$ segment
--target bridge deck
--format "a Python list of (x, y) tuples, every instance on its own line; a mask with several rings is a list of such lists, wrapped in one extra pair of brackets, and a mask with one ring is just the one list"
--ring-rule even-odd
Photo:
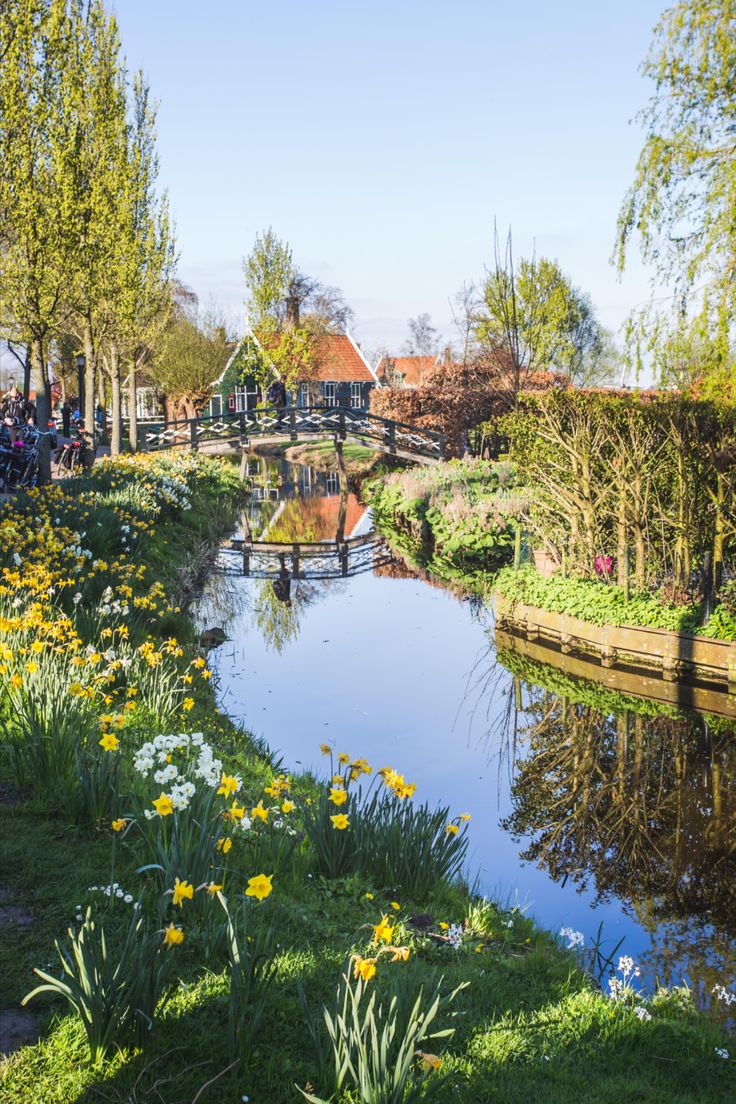
[(350, 440), (367, 445), (378, 451), (406, 459), (432, 462), (444, 459), (444, 436), (434, 431), (386, 419), (361, 409), (337, 407), (293, 407), (280, 409), (250, 410), (218, 416), (178, 421), (142, 428), (142, 448), (148, 452), (172, 448), (246, 450), (255, 439), (262, 443), (273, 443), (319, 437), (332, 437), (341, 441)]

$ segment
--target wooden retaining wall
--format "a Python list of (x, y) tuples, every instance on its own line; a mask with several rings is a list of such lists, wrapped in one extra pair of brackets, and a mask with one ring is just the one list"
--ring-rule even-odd
[(496, 627), (513, 635), (521, 635), (527, 640), (558, 648), (562, 654), (594, 655), (603, 667), (655, 673), (662, 679), (669, 682), (684, 681), (712, 686), (736, 695), (736, 644), (674, 631), (642, 627), (598, 626), (569, 615), (548, 612), (495, 594)]

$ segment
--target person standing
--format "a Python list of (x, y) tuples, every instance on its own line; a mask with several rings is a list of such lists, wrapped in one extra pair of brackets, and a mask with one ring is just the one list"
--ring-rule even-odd
[(62, 429), (63, 436), (68, 439), (71, 435), (71, 408), (69, 402), (65, 400), (61, 407)]

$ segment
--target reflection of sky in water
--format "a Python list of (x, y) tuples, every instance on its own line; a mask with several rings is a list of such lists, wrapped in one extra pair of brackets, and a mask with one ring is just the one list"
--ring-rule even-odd
[[(285, 767), (325, 769), (318, 745), (325, 740), (355, 756), (364, 756), (376, 767), (391, 765), (417, 784), (417, 799), (449, 803), (453, 814), (471, 811), (471, 873), (478, 873), (480, 889), (503, 900), (518, 898), (543, 925), (557, 931), (564, 924), (593, 937), (601, 924), (608, 949), (624, 936), (624, 951), (638, 957), (649, 947), (649, 936), (616, 899), (592, 906), (594, 886), (580, 894), (571, 881), (555, 884), (545, 870), (518, 859), (526, 841), (515, 842), (499, 823), (511, 812), (508, 719), (513, 723), (511, 676), (496, 663), (489, 641), (490, 614), (474, 617), (470, 605), (423, 581), (365, 574), (335, 582), (293, 584), (295, 631), (281, 641), (281, 650), (263, 645), (264, 605), (273, 605), (266, 580), (214, 577), (198, 611), (201, 625), (222, 624), (230, 640), (212, 655), (224, 708), (283, 756)], [(523, 739), (517, 752), (523, 757), (527, 750)], [(677, 966), (670, 981), (680, 980)], [(682, 946), (675, 957), (682, 962)]]

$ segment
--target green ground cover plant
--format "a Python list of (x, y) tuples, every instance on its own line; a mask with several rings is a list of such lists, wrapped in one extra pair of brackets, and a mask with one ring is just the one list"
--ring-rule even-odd
[[(658, 994), (639, 1016), (633, 1003), (611, 1000), (584, 971), (574, 953), (519, 911), (479, 899), (466, 887), (464, 861), (469, 813), (425, 810), (397, 768), (381, 768), (326, 744), (325, 775), (289, 774), (255, 740), (219, 712), (209, 667), (185, 607), (220, 538), (235, 523), (240, 491), (232, 468), (207, 459), (162, 457), (104, 462), (81, 482), (42, 490), (6, 505), (0, 515), (0, 709), (3, 720), (0, 883), (14, 904), (30, 911), (31, 924), (5, 925), (0, 948), (4, 1007), (15, 1007), (34, 987), (34, 967), (52, 989), (37, 993), (29, 1006), (40, 1013), (40, 1041), (13, 1054), (2, 1066), (2, 1099), (10, 1104), (50, 1104), (243, 1099), (282, 1102), (331, 1097), (330, 1035), (321, 1009), (335, 1009), (335, 989), (351, 961), (350, 984), (360, 981), (366, 994), (350, 1023), (337, 1024), (337, 1047), (347, 1046), (356, 1075), (334, 1104), (381, 1098), (385, 1069), (373, 1060), (371, 1021), (396, 1044), (397, 1101), (420, 1097), (444, 1102), (612, 1100), (727, 1102), (736, 1090), (736, 1064), (716, 1053), (729, 1045), (720, 1026), (696, 1011), (688, 993)], [(78, 706), (79, 732), (70, 757), (84, 756), (93, 782), (104, 780), (83, 808), (49, 793), (55, 785), (73, 788), (71, 771), (56, 783), (15, 751), (26, 730), (9, 724), (14, 694), (44, 696), (39, 667), (58, 661), (60, 674), (52, 692)], [(329, 840), (364, 841), (366, 860), (336, 871), (321, 861), (314, 831)], [(69, 994), (54, 983), (56, 939), (81, 988)], [(432, 1013), (431, 1048), (405, 1026)], [(136, 990), (149, 953), (166, 975), (147, 970), (150, 987)], [(104, 802), (111, 763), (116, 763), (110, 808)], [(314, 1016), (311, 1033), (297, 981)], [(107, 979), (85, 992), (82, 976)], [(398, 857), (395, 834), (406, 833)]]
[(532, 565), (526, 564), (516, 571), (505, 567), (492, 579), (492, 589), (506, 599), (553, 612), (570, 615), (600, 626), (637, 626), (672, 630), (736, 641), (736, 617), (720, 606), (704, 624), (702, 603), (696, 602), (676, 605), (655, 594), (633, 591), (627, 601), (623, 587), (600, 580), (582, 579), (557, 573), (550, 577), (543, 577)]

